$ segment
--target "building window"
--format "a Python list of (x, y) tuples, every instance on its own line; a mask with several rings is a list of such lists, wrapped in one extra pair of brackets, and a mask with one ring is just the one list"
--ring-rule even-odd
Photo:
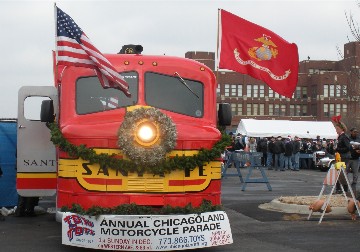
[(345, 115), (347, 114), (347, 104), (342, 104), (342, 114)]
[(225, 96), (229, 97), (241, 97), (243, 96), (242, 89), (242, 85), (240, 84), (225, 84)]
[(281, 108), (280, 113), (281, 116), (285, 116), (286, 114), (286, 106), (287, 105), (283, 104), (279, 107)]
[(279, 104), (274, 104), (274, 111), (273, 115), (279, 116), (280, 114), (280, 109)]
[(274, 97), (274, 92), (270, 87), (269, 89), (269, 97), (272, 98)]
[(342, 94), (345, 98), (347, 95), (347, 86), (346, 85), (342, 85)]
[(300, 116), (301, 112), (300, 107), (302, 106), (298, 105), (295, 105), (295, 116)]
[(260, 105), (259, 103), (259, 115), (264, 115), (265, 113), (265, 104), (261, 103)]
[(258, 85), (254, 85), (252, 86), (253, 88), (253, 97), (256, 98), (258, 97)]
[(301, 115), (304, 116), (308, 115), (307, 114), (307, 105), (303, 105), (302, 107), (302, 111)]
[(259, 85), (259, 97), (264, 97), (265, 93), (265, 86), (263, 85)]
[(335, 104), (335, 115), (340, 115), (341, 113), (341, 104)]
[(237, 104), (231, 104), (231, 107), (232, 115), (235, 115), (236, 113)]
[(243, 114), (242, 111), (242, 103), (238, 103), (240, 104), (237, 104), (237, 115), (242, 115)]
[[(269, 97), (274, 98), (280, 98), (280, 95), (276, 92), (274, 92), (270, 87), (269, 89)], [(283, 95), (282, 97), (284, 97)]]
[(258, 108), (258, 104), (252, 104), (253, 106), (253, 115), (259, 115)]
[(295, 91), (294, 98), (299, 98), (297, 99), (301, 98), (301, 87), (299, 86), (297, 86)]
[(252, 91), (251, 93), (252, 89), (252, 85), (247, 85), (247, 91), (246, 89), (247, 93), (247, 97), (252, 97)]
[(330, 85), (326, 84), (323, 86), (324, 90), (323, 96), (325, 97), (329, 97), (329, 86)]
[(273, 104), (269, 104), (269, 108), (268, 106), (269, 110), (269, 113), (267, 113), (271, 116), (274, 115), (274, 105)]
[(329, 97), (334, 97), (335, 95), (335, 89), (334, 91), (335, 86), (333, 85), (329, 85)]
[(217, 86), (216, 93), (218, 98), (219, 96), (220, 98), (221, 92), (220, 86), (221, 87), (219, 83)]
[(229, 84), (225, 84), (224, 87), (224, 93), (225, 97), (229, 97), (230, 93), (230, 85)]
[(252, 115), (252, 113), (251, 108), (252, 110), (251, 104), (247, 104), (247, 115)]
[(329, 116), (331, 117), (335, 115), (335, 110), (334, 112), (335, 108), (334, 104), (329, 104)]
[(289, 108), (289, 115), (291, 116), (295, 116), (295, 105), (290, 105)]
[(236, 97), (237, 95), (237, 86), (236, 88), (237, 85), (232, 84), (231, 86), (230, 84), (230, 89), (231, 91), (230, 96), (232, 97)]
[(336, 85), (336, 97), (340, 97), (341, 95), (341, 85)]
[(328, 104), (325, 104), (323, 105), (324, 117), (329, 117), (329, 111), (328, 106), (329, 108)]
[(238, 97), (242, 97), (243, 95), (243, 85), (239, 84), (237, 86), (237, 93)]
[(302, 98), (307, 98), (308, 97), (307, 92), (307, 87), (302, 87)]
[(347, 106), (346, 104), (342, 104), (342, 106), (339, 104), (324, 104), (324, 116), (327, 117), (331, 117), (335, 115), (343, 114), (347, 112)]

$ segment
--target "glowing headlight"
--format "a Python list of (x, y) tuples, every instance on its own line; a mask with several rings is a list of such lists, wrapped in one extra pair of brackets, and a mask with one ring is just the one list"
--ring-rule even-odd
[(155, 132), (154, 132), (153, 128), (148, 125), (142, 125), (138, 130), (138, 135), (141, 140), (145, 142), (149, 142), (153, 140), (155, 136)]
[(137, 126), (135, 134), (135, 140), (140, 144), (144, 146), (150, 146), (154, 144), (159, 138), (158, 128), (154, 123), (147, 121), (141, 121)]

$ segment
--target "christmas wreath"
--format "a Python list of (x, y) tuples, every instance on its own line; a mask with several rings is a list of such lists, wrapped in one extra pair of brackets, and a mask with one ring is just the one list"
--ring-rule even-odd
[[(118, 131), (118, 145), (123, 151), (125, 155), (137, 165), (146, 166), (153, 166), (158, 164), (165, 159), (166, 154), (173, 150), (176, 144), (177, 134), (176, 127), (172, 120), (166, 115), (157, 109), (153, 108), (142, 108), (144, 107), (128, 112), (125, 117), (123, 122)], [(143, 122), (153, 125), (156, 130), (158, 128), (157, 137), (150, 146), (138, 144), (136, 140), (136, 133), (140, 125), (145, 123)]]

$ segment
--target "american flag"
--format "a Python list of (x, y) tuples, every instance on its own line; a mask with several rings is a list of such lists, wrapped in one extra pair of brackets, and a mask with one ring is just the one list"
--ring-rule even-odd
[(101, 84), (105, 88), (116, 88), (121, 90), (129, 97), (131, 96), (127, 82), (124, 79), (116, 70), (100, 51), (94, 46), (79, 26), (75, 23), (73, 19), (59, 8), (55, 5), (56, 11), (56, 23), (57, 39), (56, 43), (57, 51), (57, 64), (60, 65), (85, 67), (95, 69), (96, 72)]

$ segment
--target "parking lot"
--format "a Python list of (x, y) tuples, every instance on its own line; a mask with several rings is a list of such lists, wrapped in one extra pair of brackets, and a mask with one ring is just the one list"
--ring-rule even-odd
[[(326, 214), (321, 224), (318, 224), (319, 216), (313, 216), (308, 222), (306, 214), (292, 214), (260, 209), (258, 206), (281, 196), (292, 196), (299, 195), (317, 196), (321, 189), (326, 173), (317, 170), (285, 171), (283, 172), (271, 170), (265, 172), (273, 190), (269, 191), (265, 184), (249, 184), (245, 191), (241, 191), (242, 185), (238, 177), (222, 178), (222, 202), (230, 220), (234, 243), (230, 245), (194, 250), (191, 251), (298, 251), (340, 251), (344, 249), (348, 251), (358, 251), (360, 242), (360, 220), (352, 221), (350, 215), (336, 215)], [(55, 221), (54, 214), (47, 213), (31, 218), (19, 218), (12, 216), (7, 216), (4, 221), (0, 221), (0, 237), (1, 251), (27, 252), (32, 251), (89, 251), (81, 248), (65, 246), (61, 244), (61, 225)], [(43, 198), (39, 204), (45, 209), (54, 207), (54, 198)], [(249, 169), (241, 169), (242, 173), (245, 177)], [(254, 171), (253, 177), (261, 176), (258, 171)], [(236, 172), (232, 167), (228, 172)]]

